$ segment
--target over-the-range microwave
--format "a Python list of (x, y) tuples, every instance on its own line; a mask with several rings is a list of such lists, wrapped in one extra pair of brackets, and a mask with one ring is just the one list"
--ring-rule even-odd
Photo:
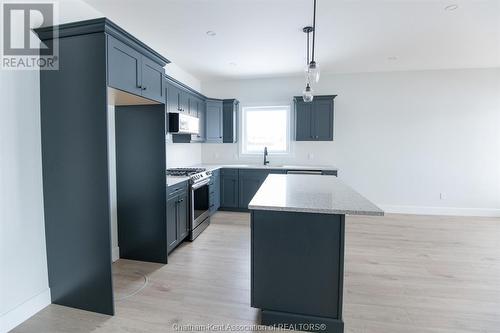
[(199, 118), (191, 116), (181, 113), (177, 113), (171, 112), (173, 113), (168, 113), (169, 121), (169, 132), (176, 134), (199, 134)]

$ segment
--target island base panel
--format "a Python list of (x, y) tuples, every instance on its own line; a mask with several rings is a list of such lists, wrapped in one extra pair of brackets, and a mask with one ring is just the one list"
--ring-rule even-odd
[(344, 333), (344, 324), (342, 320), (329, 318), (304, 315), (287, 313), (283, 312), (266, 310), (261, 310), (261, 324), (264, 325), (279, 327), (293, 330), (306, 331), (330, 333)]
[(342, 307), (343, 285), (344, 241), (345, 215), (338, 215), (295, 212), (253, 210), (251, 220), (251, 306), (262, 310), (262, 324), (299, 323), (305, 319), (304, 323), (330, 323), (328, 332), (342, 332)]

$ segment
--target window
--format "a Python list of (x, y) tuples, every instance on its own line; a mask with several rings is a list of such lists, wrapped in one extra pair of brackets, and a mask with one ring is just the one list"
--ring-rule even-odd
[(273, 106), (269, 107), (244, 107), (242, 111), (242, 138), (241, 143), (242, 145), (241, 154), (262, 154), (266, 146), (269, 153), (280, 154), (286, 154), (289, 152), (290, 142), (289, 128), (290, 120), (290, 110), (289, 106)]

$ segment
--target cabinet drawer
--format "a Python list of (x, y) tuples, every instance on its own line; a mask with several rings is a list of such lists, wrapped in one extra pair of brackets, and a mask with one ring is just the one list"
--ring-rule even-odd
[(237, 177), (238, 175), (239, 170), (237, 169), (230, 169), (224, 168), (220, 170), (221, 177), (222, 176), (233, 176)]
[(187, 192), (188, 187), (188, 183), (189, 182), (185, 181), (184, 182), (170, 186), (168, 188), (167, 192), (169, 197), (178, 195), (183, 194), (186, 192)]

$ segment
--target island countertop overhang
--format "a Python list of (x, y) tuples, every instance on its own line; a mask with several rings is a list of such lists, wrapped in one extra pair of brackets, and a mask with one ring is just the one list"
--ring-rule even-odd
[(334, 176), (314, 175), (287, 175), (271, 174), (266, 179), (255, 195), (252, 199), (248, 207), (251, 210), (260, 210), (330, 214), (384, 216), (384, 212), (378, 207), (353, 189)]

